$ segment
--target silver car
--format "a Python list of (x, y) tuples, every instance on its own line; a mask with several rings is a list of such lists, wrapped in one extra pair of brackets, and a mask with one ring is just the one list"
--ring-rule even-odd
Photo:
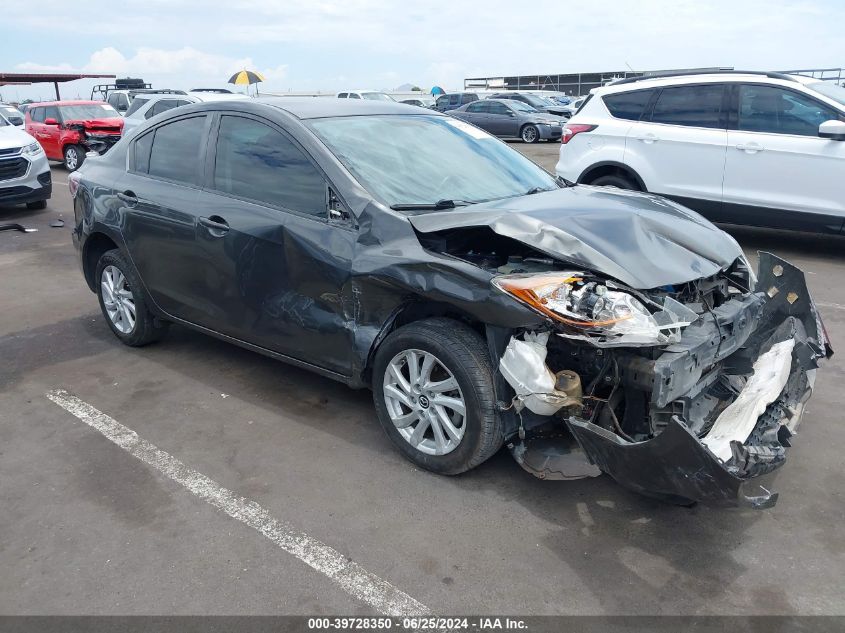
[(4, 116), (0, 114), (0, 206), (7, 206), (17, 204), (26, 204), (29, 209), (44, 209), (52, 191), (51, 173), (46, 155), (38, 142), (29, 134), (11, 124)]
[(561, 117), (540, 112), (532, 107), (519, 101), (494, 99), (485, 99), (469, 103), (447, 113), (452, 116), (468, 122), (494, 135), (504, 138), (518, 138), (527, 143), (534, 143), (540, 140), (558, 141), (561, 137), (563, 124)]
[(186, 94), (160, 93), (148, 93), (136, 95), (124, 119), (124, 134), (135, 128), (148, 119), (174, 108), (198, 102), (245, 99), (250, 98), (245, 95), (237, 93), (228, 93), (199, 91)]

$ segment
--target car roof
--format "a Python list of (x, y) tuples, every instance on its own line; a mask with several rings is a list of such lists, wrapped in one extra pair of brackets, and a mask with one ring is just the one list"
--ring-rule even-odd
[(55, 101), (41, 102), (30, 104), (30, 107), (36, 106), (40, 107), (45, 106), (55, 106), (78, 105), (109, 105), (105, 102), (96, 100), (62, 100), (60, 101)]
[(289, 97), (262, 97), (257, 99), (243, 100), (237, 100), (226, 104), (230, 107), (236, 107), (241, 104), (254, 103), (283, 110), (301, 120), (332, 117), (374, 115), (396, 115), (401, 114), (439, 116), (445, 116), (433, 111), (422, 110), (415, 106), (395, 102), (368, 100), (344, 100), (316, 97), (303, 98)]
[(814, 81), (811, 77), (796, 75), (782, 75), (751, 72), (731, 71), (733, 72), (696, 73), (636, 78), (636, 81), (630, 81), (614, 83), (601, 87), (592, 89), (591, 94), (604, 95), (650, 88), (703, 83), (715, 83), (742, 82), (767, 83), (775, 85), (788, 86), (798, 84), (805, 85)]

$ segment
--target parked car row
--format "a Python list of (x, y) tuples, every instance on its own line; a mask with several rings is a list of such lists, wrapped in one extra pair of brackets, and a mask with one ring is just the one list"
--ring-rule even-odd
[(594, 90), (564, 129), (556, 173), (568, 181), (655, 193), (675, 200), (715, 221), (837, 233), (845, 232), (845, 197), (840, 179), (845, 171), (845, 88), (828, 81), (784, 74), (733, 71), (628, 79)]
[(503, 138), (517, 138), (527, 143), (534, 143), (542, 140), (555, 141), (560, 140), (565, 122), (560, 116), (554, 116), (538, 110), (518, 100), (492, 98), (475, 101), (450, 111), (449, 115), (468, 122), (496, 136)]

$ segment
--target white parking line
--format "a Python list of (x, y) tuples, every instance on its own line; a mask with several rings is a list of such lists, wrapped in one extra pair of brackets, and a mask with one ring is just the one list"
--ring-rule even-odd
[(840, 310), (845, 310), (845, 304), (832, 303), (822, 302), (815, 302), (816, 306), (826, 308), (830, 308)]
[(59, 389), (47, 393), (46, 397), (135, 457), (156, 469), (194, 494), (233, 518), (255, 529), (283, 550), (295, 556), (339, 585), (344, 591), (369, 605), (382, 614), (395, 616), (430, 614), (428, 608), (386, 581), (369, 572), (333, 548), (314, 539), (272, 516), (262, 506), (225, 488), (139, 436), (132, 430), (66, 391)]

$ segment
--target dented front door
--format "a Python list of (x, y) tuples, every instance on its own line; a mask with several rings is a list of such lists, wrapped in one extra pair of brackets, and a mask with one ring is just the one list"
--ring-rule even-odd
[(331, 225), (326, 218), (309, 217), (209, 192), (201, 192), (198, 207), (205, 210), (196, 227), (196, 267), (190, 274), (194, 280), (193, 292), (194, 305), (186, 307), (188, 320), (243, 341), (346, 375), (350, 372), (350, 329), (348, 322), (354, 311), (343, 296), (349, 277), (355, 233), (349, 228)]

